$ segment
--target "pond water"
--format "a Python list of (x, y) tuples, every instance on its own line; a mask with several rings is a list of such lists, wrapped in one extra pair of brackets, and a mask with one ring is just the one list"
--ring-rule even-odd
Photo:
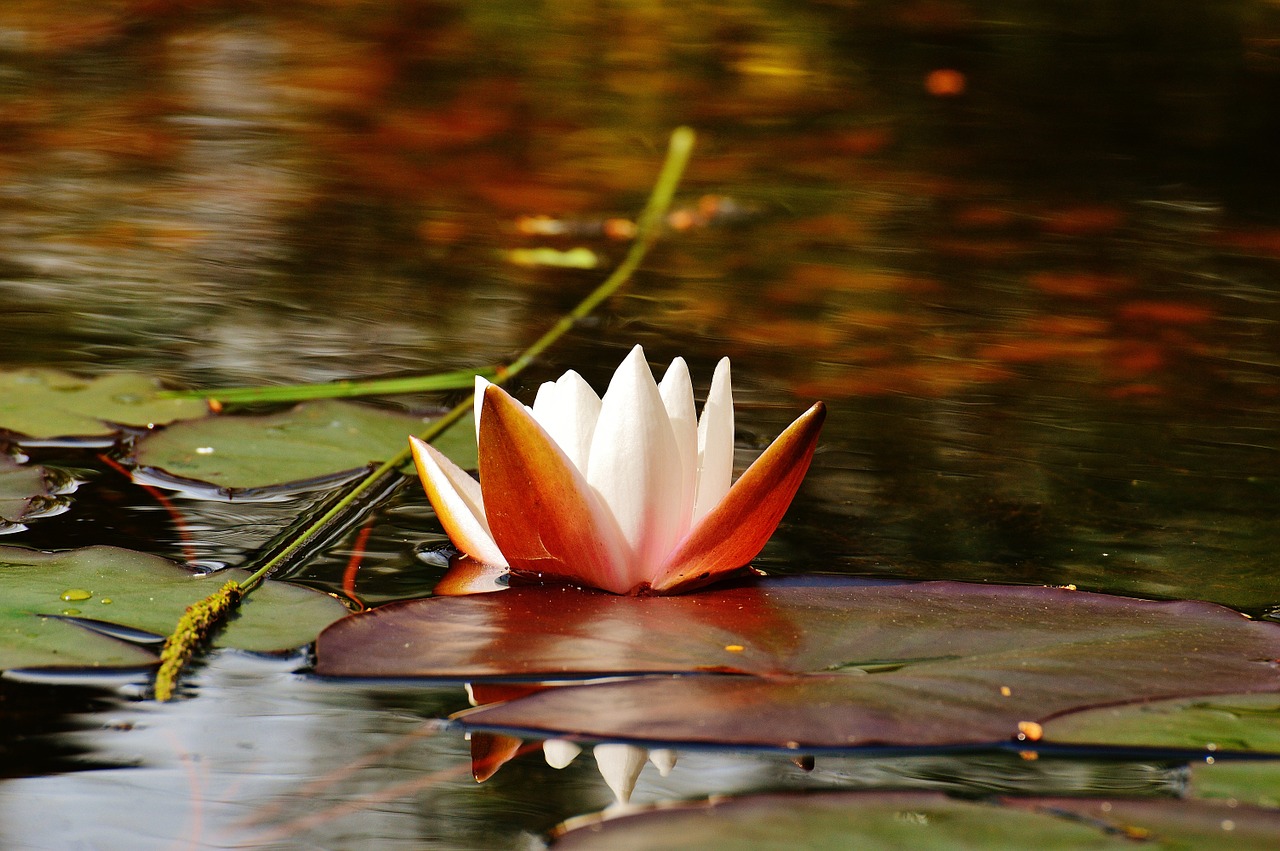
[[(1280, 207), (1273, 148), (1280, 131), (1280, 6), (1269, 2), (1016, 3), (951, 0), (791, 3), (300, 3), (30, 2), (0, 7), (0, 366), (48, 365), (86, 374), (141, 370), (179, 386), (212, 387), (414, 374), (506, 363), (602, 279), (627, 249), (611, 232), (642, 205), (673, 127), (691, 125), (700, 135), (668, 233), (627, 288), (545, 354), (512, 389), (527, 402), (537, 383), (574, 367), (600, 390), (629, 347), (641, 342), (653, 363), (686, 356), (701, 394), (719, 356), (733, 358), (739, 461), (746, 463), (813, 399), (831, 409), (811, 472), (785, 521), (756, 564), (766, 572), (1058, 585), (1149, 598), (1210, 600), (1262, 618), (1280, 609), (1275, 553), (1280, 545)], [(605, 807), (613, 798), (587, 760), (558, 773), (526, 755), (477, 787), (463, 736), (434, 722), (468, 705), (458, 686), (340, 685), (308, 676), (305, 652), (284, 659), (217, 650), (200, 661), (171, 705), (141, 700), (146, 676), (0, 679), (0, 844), (14, 848), (532, 848), (561, 820)], [(668, 778), (645, 772), (633, 800), (647, 802), (749, 791), (806, 788), (1159, 797), (1184, 788), (1187, 761), (918, 751), (823, 757), (806, 773), (782, 755), (702, 748), (688, 751)], [(229, 505), (180, 494), (160, 502), (84, 450), (30, 449), (34, 460), (83, 472), (73, 507), (1, 542), (49, 549), (109, 543), (210, 566), (242, 564), (319, 498)], [(427, 595), (442, 572), (444, 536), (417, 486), (403, 488), (357, 531), (293, 570), (292, 580), (373, 604)], [(385, 405), (434, 412), (460, 396), (386, 398)], [(539, 264), (540, 247), (587, 269)]]

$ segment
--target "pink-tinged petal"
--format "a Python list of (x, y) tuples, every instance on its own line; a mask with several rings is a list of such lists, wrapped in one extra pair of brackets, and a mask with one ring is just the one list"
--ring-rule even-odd
[(732, 481), (734, 441), (734, 418), (729, 360), (723, 357), (717, 365), (698, 426), (698, 445), (699, 465), (693, 519), (695, 525), (721, 501), (730, 488)]
[(682, 358), (675, 358), (659, 384), (659, 391), (668, 415), (676, 441), (681, 470), (680, 503), (680, 521), (676, 537), (683, 537), (691, 528), (697, 480), (698, 450), (698, 428), (691, 379), (687, 365)]
[(473, 558), (492, 565), (505, 567), (507, 563), (490, 532), (479, 483), (432, 446), (411, 435), (409, 440), (416, 467), (427, 495), (445, 531), (454, 545)]
[(477, 783), (483, 783), (494, 775), (500, 768), (519, 754), (523, 744), (522, 740), (501, 734), (476, 731), (470, 734), (470, 745), (473, 777)]
[(662, 398), (640, 347), (636, 346), (617, 369), (603, 398), (588, 464), (587, 479), (613, 514), (631, 555), (631, 579), (634, 587), (649, 582), (679, 539), (681, 474), (676, 441)]
[(493, 384), (484, 393), (479, 462), (486, 515), (495, 540), (513, 570), (555, 577), (621, 594), (632, 590), (627, 573), (627, 552), (616, 523), (586, 481), (563, 452), (520, 403)]
[(826, 413), (825, 404), (817, 402), (782, 433), (732, 487), (722, 502), (706, 515), (671, 556), (661, 578), (652, 585), (655, 592), (668, 593), (705, 582), (719, 574), (746, 565), (764, 546), (787, 510), (809, 467)]
[(579, 374), (570, 370), (555, 382), (544, 383), (539, 390), (533, 409), (533, 416), (581, 472), (585, 474), (592, 439), (601, 407), (601, 400)]

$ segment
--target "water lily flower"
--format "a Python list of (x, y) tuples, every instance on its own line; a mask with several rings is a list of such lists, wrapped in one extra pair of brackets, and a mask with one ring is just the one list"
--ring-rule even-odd
[(411, 437), (414, 458), (427, 494), (448, 536), (459, 549), (480, 562), (507, 567), (514, 573), (598, 588), (618, 594), (674, 593), (695, 587), (748, 563), (763, 548), (791, 502), (809, 466), (826, 410), (819, 401), (786, 429), (736, 482), (732, 481), (734, 423), (728, 358), (719, 362), (700, 418), (696, 417), (691, 378), (683, 358), (674, 360), (659, 384), (655, 381), (640, 346), (635, 346), (616, 371), (602, 399), (575, 371), (542, 385), (531, 409), (478, 376), (475, 398), (480, 480), (476, 481), (430, 445)]

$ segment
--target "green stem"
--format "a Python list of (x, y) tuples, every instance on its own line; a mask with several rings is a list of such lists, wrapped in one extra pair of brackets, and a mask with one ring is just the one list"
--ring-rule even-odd
[(473, 369), (419, 376), (358, 381), (348, 380), (327, 383), (218, 388), (198, 390), (174, 390), (160, 391), (157, 395), (163, 398), (194, 399), (208, 399), (223, 403), (290, 402), (316, 399), (416, 393), (465, 388), (472, 386), (476, 374), (492, 379), (502, 367), (487, 367), (479, 370)]
[[(407, 447), (372, 471), (338, 502), (289, 541), (237, 587), (238, 593), (229, 596), (225, 588), (195, 605), (197, 611), (209, 610), (214, 615), (197, 621), (182, 621), (166, 641), (163, 658), (176, 660), (162, 667), (157, 674), (155, 692), (157, 700), (167, 700), (173, 693), (177, 678), (195, 646), (209, 635), (235, 607), (271, 574), (325, 530), (332, 529), (351, 508), (409, 461), (411, 454)], [(682, 127), (673, 131), (663, 167), (637, 223), (636, 237), (623, 261), (602, 283), (525, 350), (510, 364), (494, 371), (494, 383), (505, 383), (527, 368), (535, 359), (629, 280), (659, 236), (661, 226), (693, 148), (695, 134), (690, 128)], [(429, 443), (456, 423), (472, 408), (473, 402), (469, 399), (451, 410), (417, 437)]]
[[(397, 455), (378, 466), (336, 503), (242, 582), (240, 586), (246, 595), (269, 575), (301, 549), (313, 538), (345, 513), (357, 502), (387, 477), (405, 465), (411, 458), (411, 451), (406, 447)], [(443, 416), (433, 421), (431, 426), (417, 436), (425, 442), (431, 442), (463, 417), (472, 407), (473, 403), (469, 400), (456, 406)]]

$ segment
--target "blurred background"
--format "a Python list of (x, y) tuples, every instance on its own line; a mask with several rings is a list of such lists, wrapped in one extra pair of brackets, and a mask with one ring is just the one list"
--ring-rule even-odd
[[(665, 241), (626, 292), (550, 353), (524, 386), (575, 366), (599, 387), (628, 346), (642, 341), (655, 362), (686, 354), (702, 383), (721, 354), (734, 358), (743, 445), (758, 446), (813, 397), (836, 406), (785, 564), (899, 574), (1081, 583), (1176, 597), (1188, 592), (1258, 609), (1271, 602), (1275, 477), (1280, 336), (1276, 333), (1280, 227), (1274, 147), (1280, 135), (1280, 4), (1269, 0), (1149, 2), (914, 0), (910, 2), (504, 3), (207, 0), (19, 1), (0, 6), (0, 361), (92, 372), (138, 368), (186, 385), (260, 384), (417, 373), (504, 362), (590, 289), (619, 258), (673, 126), (691, 124), (701, 136)], [(1148, 548), (1196, 544), (1176, 566)]]

